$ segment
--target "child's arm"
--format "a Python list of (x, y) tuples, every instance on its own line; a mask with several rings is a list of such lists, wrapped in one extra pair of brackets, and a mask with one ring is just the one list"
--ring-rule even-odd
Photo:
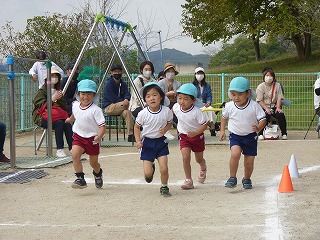
[(73, 113), (72, 114), (69, 118), (68, 118), (64, 121), (67, 123), (73, 123), (75, 119)]
[(205, 125), (201, 125), (199, 128), (194, 131), (189, 131), (187, 134), (188, 137), (192, 137), (191, 138), (201, 134), (206, 130), (207, 126), (206, 123)]
[(98, 135), (94, 137), (94, 141), (97, 143), (100, 143), (102, 138), (103, 138), (103, 137), (105, 133), (105, 126), (103, 125), (104, 126), (100, 126), (99, 129)]
[(162, 136), (170, 129), (171, 129), (172, 125), (172, 121), (171, 123), (167, 123), (167, 124), (164, 128), (160, 128), (160, 130), (159, 131)]
[(136, 147), (139, 149), (143, 147), (142, 141), (141, 140), (141, 136), (140, 125), (136, 124), (134, 126), (134, 134), (136, 142)]
[(221, 118), (220, 133), (219, 137), (219, 141), (221, 141), (225, 139), (226, 138), (225, 131), (225, 130), (228, 120), (222, 117)]
[(253, 131), (258, 133), (259, 132), (264, 128), (267, 122), (265, 119), (263, 120), (261, 120), (258, 125), (257, 127), (257, 125), (253, 125), (252, 128)]

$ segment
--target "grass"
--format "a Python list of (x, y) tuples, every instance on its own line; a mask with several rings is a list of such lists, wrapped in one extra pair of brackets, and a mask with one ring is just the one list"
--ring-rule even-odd
[(316, 72), (320, 72), (320, 66), (319, 62), (320, 56), (320, 51), (315, 51), (309, 59), (305, 60), (299, 60), (296, 54), (292, 54), (283, 56), (273, 60), (255, 62), (251, 63), (247, 63), (242, 65), (236, 66), (230, 66), (213, 68), (208, 70), (207, 73), (261, 73), (262, 69), (268, 66), (273, 68), (276, 73), (295, 73)]

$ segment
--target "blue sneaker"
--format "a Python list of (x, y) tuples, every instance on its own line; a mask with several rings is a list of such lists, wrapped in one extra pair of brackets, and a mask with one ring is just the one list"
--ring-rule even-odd
[(243, 188), (246, 189), (252, 189), (252, 183), (251, 179), (242, 179)]
[(230, 177), (225, 184), (225, 187), (229, 188), (233, 188), (236, 187), (237, 183), (237, 178), (235, 177)]

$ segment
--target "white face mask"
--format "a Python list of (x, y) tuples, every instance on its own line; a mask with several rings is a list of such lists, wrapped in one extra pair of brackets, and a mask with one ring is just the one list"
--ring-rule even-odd
[(58, 77), (51, 77), (51, 81), (54, 85), (55, 84), (59, 81)]
[(273, 82), (273, 77), (271, 76), (265, 76), (265, 77), (264, 81), (269, 84)]
[(167, 72), (166, 74), (166, 78), (169, 79), (173, 79), (175, 77), (175, 73), (171, 72)]
[(204, 74), (196, 74), (195, 76), (198, 81), (201, 82), (204, 78)]
[(147, 70), (148, 71), (143, 70), (143, 76), (147, 78), (150, 78), (152, 74), (152, 72)]

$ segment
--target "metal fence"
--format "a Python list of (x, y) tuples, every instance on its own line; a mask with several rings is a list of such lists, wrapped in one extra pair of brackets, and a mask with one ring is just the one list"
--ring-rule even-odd
[[(276, 73), (277, 81), (283, 85), (285, 93), (285, 98), (291, 100), (291, 106), (283, 109), (287, 119), (288, 130), (305, 130), (307, 129), (314, 114), (313, 99), (313, 85), (315, 81), (319, 76), (319, 73)], [(26, 74), (17, 74), (16, 72), (14, 83), (15, 110), (16, 122), (15, 131), (25, 131), (33, 129), (35, 125), (32, 120), (32, 112), (33, 106), (32, 101), (38, 89), (38, 84), (33, 82), (30, 75)], [(237, 76), (243, 76), (249, 79), (251, 84), (252, 89), (256, 89), (257, 85), (262, 82), (262, 75), (258, 73), (239, 74), (206, 74), (206, 81), (211, 85), (213, 94), (213, 103), (229, 101), (227, 94), (228, 87), (231, 79)], [(6, 73), (0, 73), (0, 121), (5, 122), (8, 126), (9, 122), (9, 87)], [(182, 83), (192, 82), (194, 78), (193, 74), (187, 75), (179, 75), (175, 78)], [(102, 91), (101, 91), (101, 99), (103, 96)], [(137, 75), (132, 75), (133, 79)], [(316, 126), (316, 120), (313, 125)]]

